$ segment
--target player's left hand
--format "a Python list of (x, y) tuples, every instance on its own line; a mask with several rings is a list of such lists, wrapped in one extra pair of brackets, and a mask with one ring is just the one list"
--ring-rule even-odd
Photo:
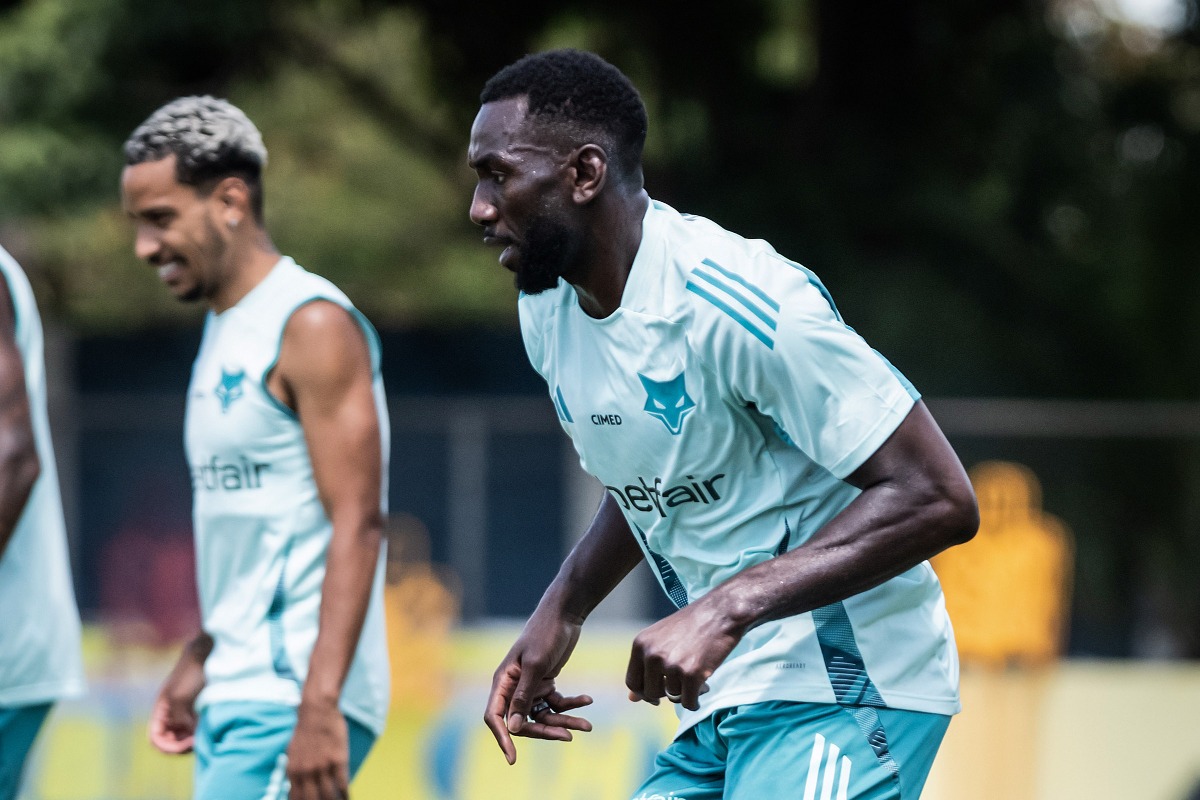
[(626, 683), (633, 701), (645, 700), (656, 706), (663, 697), (690, 710), (699, 709), (699, 696), (708, 690), (707, 680), (737, 644), (743, 635), (720, 610), (717, 604), (706, 596), (643, 630), (634, 640), (626, 675)]
[(348, 797), (349, 775), (349, 743), (347, 726), (336, 701), (313, 701), (306, 699), (299, 705), (297, 723), (287, 753), (287, 775), (290, 782), (290, 800), (344, 800)]

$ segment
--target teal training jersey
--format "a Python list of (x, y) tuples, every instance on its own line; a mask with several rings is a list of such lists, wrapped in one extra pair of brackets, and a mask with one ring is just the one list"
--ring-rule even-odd
[(82, 693), (84, 682), (80, 646), (80, 622), (72, 585), (63, 512), (48, 419), (42, 328), (34, 296), (25, 274), (7, 252), (0, 248), (0, 275), (7, 285), (15, 316), (15, 339), (22, 358), (31, 420), (41, 470), (0, 562), (0, 707), (39, 704)]
[[(618, 503), (668, 596), (680, 608), (742, 571), (803, 544), (860, 493), (844, 479), (879, 448), (911, 410), (918, 397), (911, 385), (844, 323), (827, 291), (809, 270), (781, 256), (766, 242), (741, 238), (702, 218), (686, 215), (653, 201), (643, 220), (643, 237), (618, 310), (602, 320), (585, 315), (570, 284), (519, 300), (522, 333), (532, 365), (545, 378), (561, 424), (572, 439), (584, 469), (599, 478)], [(941, 589), (929, 563), (923, 563), (875, 588), (813, 612), (763, 624), (748, 633), (710, 680), (697, 713), (681, 709), (681, 732), (719, 708), (774, 699), (891, 707), (951, 715), (959, 710), (957, 655)]]
[[(381, 496), (386, 507), (389, 428), (379, 365), (379, 344), (374, 330), (334, 285), (283, 258), (263, 280), (233, 307), (219, 314), (209, 313), (188, 391), (185, 440), (193, 488), (198, 585), (204, 630), (215, 640), (205, 666), (206, 685), (197, 702), (200, 709), (215, 702), (252, 701), (297, 705), (317, 633), (326, 554), (333, 529), (317, 492), (303, 430), (296, 414), (270, 394), (265, 381), (277, 361), (285, 325), (297, 308), (315, 300), (328, 300), (349, 310), (360, 323), (370, 346), (383, 458)], [(381, 552), (358, 648), (342, 691), (342, 712), (377, 733), (382, 732), (389, 701), (390, 677), (382, 603), (385, 557)]]

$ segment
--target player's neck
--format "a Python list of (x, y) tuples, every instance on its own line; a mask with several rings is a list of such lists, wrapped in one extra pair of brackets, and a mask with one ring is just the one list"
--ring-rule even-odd
[(602, 319), (608, 317), (619, 308), (642, 238), (642, 222), (650, 199), (644, 190), (630, 196), (621, 198), (609, 208), (601, 209), (587, 247), (591, 256), (582, 270), (578, 281), (571, 281), (578, 296), (581, 309), (592, 318)]
[(254, 233), (253, 237), (237, 244), (229, 255), (230, 259), (224, 281), (209, 303), (213, 311), (219, 314), (233, 307), (266, 278), (281, 257), (266, 231), (259, 228)]

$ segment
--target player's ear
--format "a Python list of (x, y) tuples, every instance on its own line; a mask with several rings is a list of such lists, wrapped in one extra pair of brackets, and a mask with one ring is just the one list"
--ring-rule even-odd
[(245, 219), (252, 216), (251, 197), (250, 188), (242, 178), (235, 176), (230, 176), (221, 180), (213, 189), (212, 196), (220, 205), (220, 213), (223, 221), (233, 230)]
[(572, 190), (572, 199), (578, 204), (587, 204), (603, 189), (607, 179), (608, 156), (604, 149), (595, 144), (587, 144), (578, 148), (570, 156), (570, 171), (573, 183)]

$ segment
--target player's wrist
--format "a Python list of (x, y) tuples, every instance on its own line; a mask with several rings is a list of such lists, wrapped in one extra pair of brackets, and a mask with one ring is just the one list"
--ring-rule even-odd
[(557, 621), (578, 625), (582, 625), (593, 608), (583, 603), (564, 587), (561, 582), (555, 581), (546, 591), (534, 612), (534, 616), (552, 617)]
[(742, 592), (732, 590), (727, 587), (723, 590), (719, 589), (711, 592), (698, 602), (708, 606), (710, 615), (714, 618), (724, 634), (740, 639), (748, 631), (762, 622), (761, 604)]
[(306, 708), (319, 709), (337, 709), (340, 700), (341, 688), (328, 684), (310, 682), (305, 685), (301, 695), (301, 705)]
[(202, 632), (189, 641), (185, 646), (184, 651), (184, 655), (196, 663), (203, 664), (211, 652), (214, 644), (213, 639), (206, 633)]

